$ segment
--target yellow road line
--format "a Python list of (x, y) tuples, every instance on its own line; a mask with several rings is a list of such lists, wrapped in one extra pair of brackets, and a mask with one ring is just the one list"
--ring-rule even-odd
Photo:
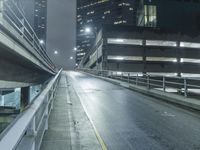
[(80, 95), (76, 92), (74, 88), (74, 85), (73, 88), (76, 93), (78, 96), (82, 105), (85, 112), (94, 130), (96, 136), (101, 146), (102, 150), (107, 150), (107, 149), (106, 145), (104, 141), (101, 137), (93, 122), (86, 108), (81, 99)]
[(78, 96), (82, 105), (87, 116), (89, 120), (90, 121), (93, 128), (96, 136), (102, 148), (102, 150), (107, 150), (107, 149), (106, 145), (104, 141), (101, 137), (93, 122), (89, 114), (88, 113), (86, 108), (81, 99), (81, 98), (77, 92), (77, 94)]

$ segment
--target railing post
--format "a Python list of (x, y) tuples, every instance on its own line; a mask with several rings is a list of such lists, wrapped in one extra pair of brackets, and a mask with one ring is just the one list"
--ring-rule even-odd
[(137, 73), (136, 80), (136, 85), (138, 85), (138, 75)]
[(184, 80), (184, 96), (187, 97), (187, 81), (185, 77)]
[(32, 146), (31, 144), (31, 149), (29, 150), (35, 150), (36, 144), (35, 146), (36, 142), (35, 140), (37, 140), (35, 138), (37, 134), (36, 127), (35, 115), (29, 125), (28, 130), (27, 128), (26, 135), (28, 137), (32, 137), (33, 139)]
[(128, 73), (128, 83), (130, 83), (130, 73)]
[(22, 25), (22, 27), (20, 28), (22, 35), (23, 38), (24, 36), (25, 29), (24, 25), (25, 27), (25, 22), (24, 18), (21, 19)]
[(147, 88), (150, 89), (150, 84), (149, 75), (147, 75)]
[(163, 91), (165, 92), (166, 91), (165, 78), (163, 75)]

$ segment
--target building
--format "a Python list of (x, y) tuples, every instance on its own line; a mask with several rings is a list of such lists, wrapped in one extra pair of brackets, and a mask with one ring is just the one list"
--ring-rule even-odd
[(92, 50), (88, 53), (81, 62), (80, 68), (85, 68), (101, 70), (110, 70), (118, 72), (131, 72), (135, 73), (159, 75), (180, 76), (200, 76), (200, 50), (200, 34), (189, 34), (178, 31), (170, 30), (165, 30), (156, 28), (144, 27), (136, 27), (124, 25), (117, 26), (105, 25), (102, 29), (98, 34), (95, 45)]
[(34, 19), (34, 29), (39, 39), (44, 41), (44, 45), (46, 45), (46, 40), (47, 24), (47, 0), (35, 0), (35, 11), (34, 16), (35, 14)]
[(39, 39), (43, 41), (42, 44), (44, 41), (44, 47), (46, 42), (46, 37), (47, 19), (47, 0), (16, 0), (21, 10), (24, 12), (25, 16), (34, 30), (37, 35)]
[(181, 31), (186, 32), (195, 32), (200, 31), (200, 0), (140, 0), (137, 17), (137, 25), (139, 26), (154, 27), (173, 30)]
[[(94, 41), (95, 33), (101, 28), (102, 24), (112, 24), (116, 25), (123, 24), (132, 25), (136, 25), (136, 15), (137, 11), (136, 9), (137, 1), (139, 0), (77, 0), (77, 37), (76, 41), (77, 40), (76, 44), (77, 48), (76, 55), (76, 63), (79, 64), (79, 63), (86, 53), (90, 50), (92, 46)], [(93, 34), (86, 34), (85, 35), (84, 30), (87, 27), (93, 28), (92, 29)]]

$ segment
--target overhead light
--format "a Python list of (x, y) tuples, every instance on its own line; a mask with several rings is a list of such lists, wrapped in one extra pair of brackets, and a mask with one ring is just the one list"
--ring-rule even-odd
[(173, 62), (177, 62), (177, 59), (174, 59)]

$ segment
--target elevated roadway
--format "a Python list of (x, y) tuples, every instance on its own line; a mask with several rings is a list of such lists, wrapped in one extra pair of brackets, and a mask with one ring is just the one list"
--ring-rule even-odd
[(67, 75), (70, 82), (69, 82), (76, 92), (89, 117), (106, 145), (107, 149), (112, 150), (121, 150), (123, 149), (130, 150), (195, 150), (200, 149), (199, 136), (200, 138), (200, 121), (199, 112), (188, 110), (182, 108), (159, 100), (133, 91), (111, 83), (102, 80), (83, 73), (75, 72), (68, 72)]

